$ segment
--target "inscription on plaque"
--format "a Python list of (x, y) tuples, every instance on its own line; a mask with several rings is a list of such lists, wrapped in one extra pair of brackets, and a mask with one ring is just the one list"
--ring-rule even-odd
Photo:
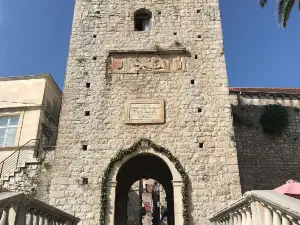
[(131, 120), (150, 120), (154, 119), (159, 118), (160, 114), (160, 104), (154, 104), (156, 103), (151, 104), (141, 103), (135, 103), (130, 105), (130, 114), (129, 116)]
[(129, 124), (140, 123), (163, 123), (164, 121), (164, 101), (162, 100), (156, 100), (140, 99), (138, 100), (128, 100), (125, 104), (125, 122)]

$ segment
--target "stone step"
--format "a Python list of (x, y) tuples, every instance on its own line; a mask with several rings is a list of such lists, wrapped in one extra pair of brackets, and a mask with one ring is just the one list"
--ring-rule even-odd
[(27, 164), (34, 163), (32, 164), (36, 163), (40, 163), (40, 161), (36, 158), (33, 158), (26, 160), (26, 164)]
[(37, 164), (42, 162), (36, 159), (31, 159), (29, 160), (24, 163), (20, 165), (15, 169), (14, 170), (14, 171), (9, 173), (8, 175), (4, 175), (2, 179), (1, 180), (2, 185), (3, 183), (3, 182), (11, 180), (10, 179), (10, 178), (15, 176), (15, 174), (21, 172), (21, 170), (27, 167), (27, 164)]

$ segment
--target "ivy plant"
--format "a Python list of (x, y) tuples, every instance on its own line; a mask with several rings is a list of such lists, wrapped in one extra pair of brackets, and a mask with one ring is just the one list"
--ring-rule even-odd
[(282, 134), (283, 130), (287, 127), (289, 115), (286, 108), (284, 106), (276, 104), (277, 105), (270, 105), (264, 106), (264, 111), (262, 115), (261, 116), (260, 123), (262, 126), (264, 132), (273, 136)]

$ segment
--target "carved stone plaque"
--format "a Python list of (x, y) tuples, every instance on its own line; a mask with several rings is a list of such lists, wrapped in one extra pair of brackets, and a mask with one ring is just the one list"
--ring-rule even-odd
[(119, 55), (113, 55), (110, 59), (109, 72), (114, 74), (135, 73), (139, 72), (142, 73), (146, 73), (150, 72), (155, 73), (159, 73), (178, 72), (184, 70), (185, 66), (184, 56), (169, 55), (165, 55), (159, 56), (160, 55), (142, 54), (138, 55), (126, 54), (121, 54)]
[(125, 102), (125, 123), (130, 124), (139, 124), (160, 123), (164, 123), (164, 101), (162, 100), (136, 99), (138, 100), (129, 100)]

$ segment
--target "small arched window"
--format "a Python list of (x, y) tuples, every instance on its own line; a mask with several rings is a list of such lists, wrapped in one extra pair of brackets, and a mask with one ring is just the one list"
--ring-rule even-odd
[(151, 11), (150, 11), (146, 9), (138, 9), (134, 14), (134, 27), (135, 31), (149, 31), (150, 29), (150, 23), (152, 15)]

